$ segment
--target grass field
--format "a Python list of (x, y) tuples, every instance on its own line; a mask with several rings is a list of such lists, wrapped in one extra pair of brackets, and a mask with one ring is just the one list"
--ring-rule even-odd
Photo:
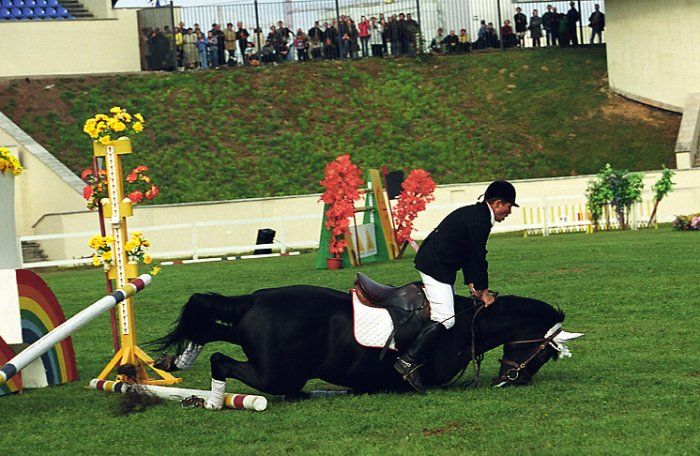
[(162, 191), (157, 204), (313, 193), (320, 192), (324, 165), (341, 153), (348, 153), (363, 170), (387, 165), (391, 170), (423, 168), (431, 172), (437, 184), (597, 173), (606, 164), (633, 170), (652, 170), (675, 164), (673, 151), (681, 116), (633, 103), (609, 92), (604, 47), (478, 53), (435, 58), (426, 63), (403, 59), (326, 62), (213, 71), (34, 80), (0, 81), (0, 109), (77, 174), (91, 164), (92, 148), (81, 127), (86, 119), (115, 105), (142, 112), (147, 121), (145, 134), (133, 137), (135, 154), (125, 157), (125, 166), (150, 165), (152, 177)]
[[(699, 233), (677, 233), (665, 228), (656, 230), (534, 237), (494, 236), (489, 244), (493, 288), (506, 293), (540, 298), (567, 311), (565, 329), (587, 333), (585, 337), (571, 344), (573, 357), (545, 366), (529, 387), (498, 390), (489, 388), (433, 390), (426, 394), (385, 394), (339, 397), (290, 403), (271, 396), (267, 412), (185, 410), (173, 401), (124, 418), (114, 414), (118, 396), (85, 389), (87, 382), (99, 372), (111, 356), (108, 316), (103, 316), (73, 335), (81, 380), (73, 384), (0, 398), (0, 446), (5, 454), (449, 454), (698, 454), (700, 450), (698, 385), (700, 376), (698, 271)], [(322, 271), (313, 270), (313, 253), (295, 257), (168, 267), (136, 301), (138, 335), (140, 342), (162, 335), (190, 294), (209, 290), (230, 294), (247, 293), (259, 288), (301, 283), (324, 285), (338, 289), (350, 288), (356, 270)], [(102, 275), (94, 269), (41, 274), (56, 293), (67, 315), (72, 315), (104, 294)], [(364, 267), (363, 271), (376, 279), (397, 284), (417, 279), (410, 257), (396, 262)], [(208, 355), (217, 350), (237, 354), (238, 348), (224, 343), (207, 345), (199, 365), (183, 374), (185, 387), (209, 388)], [(497, 373), (500, 350), (493, 350), (483, 362), (482, 379), (484, 383)], [(228, 391), (251, 392), (245, 385), (229, 382)], [(330, 388), (320, 381), (312, 381), (306, 389)]]

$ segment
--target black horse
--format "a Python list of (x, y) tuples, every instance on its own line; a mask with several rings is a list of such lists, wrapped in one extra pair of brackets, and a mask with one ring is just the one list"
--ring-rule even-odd
[[(239, 361), (218, 352), (210, 355), (212, 378), (222, 380), (229, 378), (236, 379), (264, 393), (279, 395), (294, 395), (300, 392), (309, 379), (319, 378), (329, 383), (348, 387), (357, 392), (388, 390), (404, 391), (408, 386), (393, 368), (394, 356), (379, 357), (382, 350), (359, 345), (354, 338), (351, 294), (317, 286), (298, 285), (257, 291), (247, 295), (228, 297), (216, 294), (193, 294), (185, 305), (173, 330), (156, 342), (162, 351), (175, 346), (180, 354), (188, 343), (201, 345), (215, 341), (227, 341), (242, 347), (248, 361)], [(550, 358), (569, 353), (564, 341), (578, 336), (561, 331), (560, 325), (564, 318), (563, 312), (542, 301), (514, 296), (502, 296), (492, 305), (479, 311), (477, 318), (473, 319), (477, 306), (473, 299), (455, 296), (456, 323), (435, 345), (434, 351), (420, 371), (423, 384), (434, 387), (449, 383), (474, 357), (505, 344), (500, 374), (494, 381), (497, 386), (522, 385), (529, 383), (533, 376)], [(471, 340), (476, 341), (472, 354)]]

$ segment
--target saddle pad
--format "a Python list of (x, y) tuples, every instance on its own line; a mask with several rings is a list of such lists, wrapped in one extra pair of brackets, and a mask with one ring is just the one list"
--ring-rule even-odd
[[(361, 303), (355, 291), (351, 291), (353, 306), (353, 328), (354, 336), (358, 344), (371, 348), (383, 348), (391, 334), (394, 328), (393, 323), (388, 311), (384, 308), (370, 307)], [(392, 340), (389, 346), (390, 349), (396, 350), (395, 342)]]

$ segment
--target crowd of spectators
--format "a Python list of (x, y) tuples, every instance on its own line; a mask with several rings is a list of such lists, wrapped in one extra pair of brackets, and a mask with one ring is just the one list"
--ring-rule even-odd
[[(349, 15), (321, 24), (317, 20), (307, 32), (299, 28), (295, 32), (280, 21), (266, 32), (259, 28), (253, 29), (251, 34), (240, 21), (235, 28), (230, 22), (223, 30), (219, 24), (213, 24), (209, 31), (202, 30), (198, 24), (188, 27), (181, 21), (172, 33), (169, 28), (143, 31), (146, 66), (151, 69), (174, 69), (217, 68), (222, 66), (271, 64), (293, 61), (351, 59), (392, 56), (413, 55), (425, 48), (430, 52), (441, 54), (465, 53), (475, 49), (525, 47), (525, 38), (529, 31), (533, 47), (540, 47), (544, 36), (546, 46), (578, 46), (577, 26), (581, 18), (572, 0), (568, 13), (559, 13), (556, 7), (547, 4), (547, 10), (541, 17), (536, 9), (528, 19), (518, 6), (513, 17), (514, 29), (509, 19), (497, 31), (492, 22), (481, 21), (476, 41), (471, 40), (465, 28), (447, 33), (440, 27), (430, 42), (423, 40), (419, 23), (409, 14), (395, 14), (385, 18), (383, 14), (369, 17), (362, 16), (357, 24)], [(590, 40), (592, 45), (596, 35), (601, 43), (606, 18), (596, 3), (595, 10), (588, 20), (592, 32)], [(168, 53), (176, 55), (169, 60), (163, 54)]]

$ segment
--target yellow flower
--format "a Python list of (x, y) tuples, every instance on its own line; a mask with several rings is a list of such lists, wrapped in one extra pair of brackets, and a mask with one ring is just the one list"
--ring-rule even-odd
[(114, 114), (118, 114), (123, 110), (119, 107), (115, 106), (110, 109), (109, 112)]
[(145, 123), (143, 116), (139, 113), (137, 113), (133, 116), (141, 123)]
[(150, 247), (150, 242), (147, 240), (142, 240), (141, 245), (147, 248)]
[(110, 262), (112, 259), (112, 253), (111, 251), (107, 251), (102, 253), (101, 257), (104, 262)]
[(139, 133), (143, 131), (143, 126), (141, 122), (135, 122), (132, 127), (135, 132)]
[(152, 258), (149, 254), (145, 255), (143, 260), (145, 264), (150, 264), (152, 262)]
[(138, 238), (142, 237), (143, 233), (139, 231), (136, 231), (132, 232), (132, 237), (136, 237)]
[(129, 241), (125, 243), (124, 248), (128, 251), (130, 251), (136, 248), (136, 244), (132, 241)]
[(106, 136), (102, 136), (99, 140), (99, 142), (103, 144), (103, 145), (107, 145), (110, 141), (111, 139), (109, 135), (104, 135)]
[(113, 244), (115, 240), (113, 236), (109, 235), (104, 238), (104, 239), (107, 244)]
[(150, 272), (151, 275), (154, 276), (158, 275), (159, 271), (160, 273), (161, 268), (157, 266), (154, 266)]
[(115, 123), (114, 121), (111, 127), (113, 131), (119, 132), (123, 131), (126, 129), (126, 125), (122, 122), (120, 121), (116, 121)]
[(100, 265), (100, 260), (98, 256), (94, 255), (93, 254), (92, 261), (92, 265), (96, 267)]

